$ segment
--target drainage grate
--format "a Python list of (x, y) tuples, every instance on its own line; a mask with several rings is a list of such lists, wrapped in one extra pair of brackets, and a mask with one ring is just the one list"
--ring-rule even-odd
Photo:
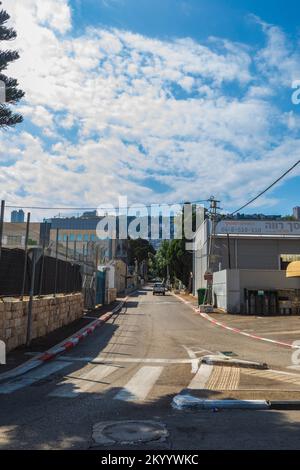
[(236, 357), (239, 355), (231, 351), (221, 351), (221, 355), (222, 354), (229, 357)]

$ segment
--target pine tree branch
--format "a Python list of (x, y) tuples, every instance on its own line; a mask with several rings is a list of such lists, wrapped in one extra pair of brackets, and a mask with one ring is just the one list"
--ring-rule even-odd
[(4, 105), (0, 105), (0, 128), (8, 128), (16, 125), (22, 122), (23, 121), (23, 117), (19, 114), (17, 113), (13, 113), (8, 107)]
[(0, 41), (3, 40), (10, 40), (15, 39), (17, 35), (14, 29), (6, 27), (5, 24), (10, 18), (10, 17), (6, 11), (2, 10), (0, 12)]
[(14, 62), (14, 61), (19, 59), (19, 53), (16, 51), (12, 51), (6, 50), (8, 51), (0, 51), (0, 71), (5, 70), (7, 67), (9, 63)]

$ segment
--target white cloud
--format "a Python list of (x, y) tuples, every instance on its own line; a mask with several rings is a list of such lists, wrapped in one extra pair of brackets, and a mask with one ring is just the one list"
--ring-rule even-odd
[[(128, 195), (131, 201), (146, 202), (162, 199), (169, 201), (202, 199), (214, 192), (230, 204), (238, 204), (268, 183), (299, 156), (298, 121), (294, 115), (282, 113), (273, 99), (278, 83), (288, 83), (298, 66), (298, 57), (280, 29), (263, 24), (267, 40), (266, 47), (256, 53), (246, 46), (212, 37), (205, 45), (190, 39), (157, 40), (123, 30), (89, 29), (80, 37), (71, 37), (71, 10), (68, 0), (11, 0), (7, 6), (19, 34), (15, 45), (20, 51), (21, 59), (10, 68), (10, 74), (18, 77), (26, 93), (26, 99), (21, 108), (26, 121), (36, 126), (36, 131), (12, 131), (0, 137), (7, 152), (0, 157), (11, 163), (2, 168), (0, 177), (3, 196), (13, 202), (27, 202), (33, 204), (94, 205), (115, 201), (118, 194)], [(151, 176), (168, 190), (160, 196), (147, 186)], [(275, 81), (271, 72), (275, 67), (277, 75)], [(27, 195), (19, 196), (20, 187)]]

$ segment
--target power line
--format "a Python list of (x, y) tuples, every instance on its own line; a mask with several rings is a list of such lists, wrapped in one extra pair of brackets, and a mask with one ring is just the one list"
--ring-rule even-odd
[(191, 204), (202, 203), (209, 201), (210, 200), (205, 200), (189, 201), (173, 203), (153, 203), (142, 205), (123, 206), (119, 207), (114, 207), (102, 206), (100, 205), (96, 207), (59, 207), (37, 206), (32, 206), (12, 205), (6, 204), (5, 208), (15, 209), (38, 210), (49, 210), (72, 211), (93, 211), (98, 209), (111, 210), (138, 208), (150, 208), (154, 206), (166, 206), (179, 205), (183, 205), (187, 203)]
[(300, 161), (299, 159), (297, 162), (284, 173), (271, 184), (248, 202), (241, 207), (230, 214), (230, 216), (232, 216), (238, 212), (239, 212), (249, 205), (255, 201), (264, 194), (277, 184), (280, 181), (295, 168), (299, 165)]

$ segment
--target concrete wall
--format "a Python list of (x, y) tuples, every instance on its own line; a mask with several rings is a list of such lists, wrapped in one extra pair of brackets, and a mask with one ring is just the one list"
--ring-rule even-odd
[[(61, 327), (70, 323), (83, 316), (83, 295), (80, 293), (65, 295), (59, 295), (55, 298), (46, 296), (41, 298), (35, 298), (33, 302), (32, 317), (32, 339), (43, 336)], [(27, 321), (28, 304), (29, 302), (28, 298), (22, 301), (16, 299), (8, 298), (0, 301), (0, 339), (6, 343), (7, 352), (26, 343)]]
[(240, 310), (240, 296), (241, 292), (240, 285), (240, 274), (239, 270), (225, 270), (214, 273), (213, 278), (213, 290), (214, 300), (217, 307), (233, 313), (238, 313)]

